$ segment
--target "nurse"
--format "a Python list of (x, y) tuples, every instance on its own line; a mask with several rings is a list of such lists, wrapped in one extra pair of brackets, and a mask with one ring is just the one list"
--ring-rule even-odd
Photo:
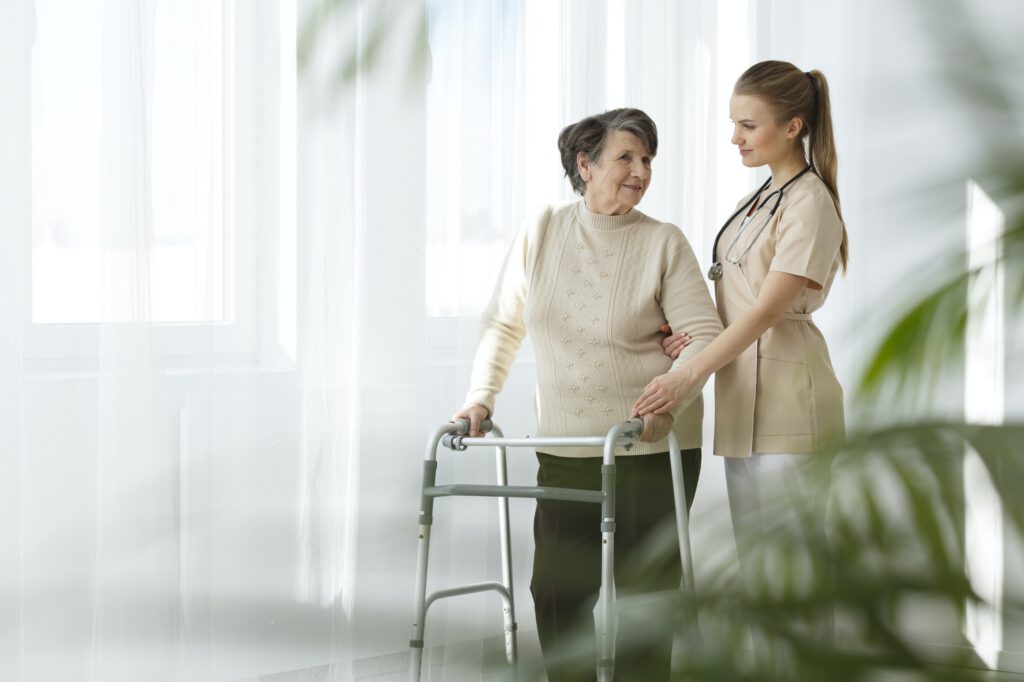
[[(820, 71), (805, 72), (786, 62), (768, 61), (751, 66), (737, 81), (730, 102), (730, 116), (734, 124), (733, 140), (746, 167), (768, 166), (772, 176), (753, 193), (742, 198), (716, 239), (710, 276), (715, 283), (718, 310), (726, 330), (686, 362), (652, 380), (633, 407), (632, 415), (663, 414), (715, 372), (715, 453), (724, 457), (730, 508), (743, 573), (748, 584), (770, 582), (777, 574), (760, 538), (771, 538), (779, 523), (798, 516), (800, 503), (808, 502), (820, 511), (828, 489), (827, 462), (813, 454), (844, 435), (843, 392), (832, 368), (825, 339), (811, 317), (824, 304), (837, 272), (847, 266), (847, 239), (836, 182), (837, 165), (827, 81)], [(687, 343), (687, 334), (678, 332), (665, 339), (665, 352), (674, 357)]]

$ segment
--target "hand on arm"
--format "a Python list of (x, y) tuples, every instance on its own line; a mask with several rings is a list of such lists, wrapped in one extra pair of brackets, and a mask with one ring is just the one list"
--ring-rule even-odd
[[(685, 239), (681, 239), (675, 250), (665, 252), (659, 302), (667, 324), (662, 327), (662, 332), (670, 335), (662, 340), (662, 351), (673, 359), (672, 368), (676, 370), (697, 354), (722, 332), (721, 320), (709, 293), (696, 258)], [(689, 393), (680, 396), (680, 401), (668, 412), (676, 420), (686, 406), (699, 395), (703, 384), (693, 386)], [(671, 335), (672, 327), (681, 332)]]
[(675, 406), (697, 386), (702, 384), (716, 371), (731, 362), (770, 328), (779, 322), (809, 282), (808, 278), (780, 272), (772, 271), (767, 276), (755, 304), (698, 353), (676, 368), (653, 379), (632, 408), (631, 416), (643, 416), (649, 414), (663, 414)]
[(660, 326), (661, 332), (666, 335), (662, 342), (663, 351), (665, 355), (674, 360), (677, 358), (684, 348), (688, 346), (693, 340), (685, 331), (681, 331), (674, 333), (671, 327), (667, 323)]

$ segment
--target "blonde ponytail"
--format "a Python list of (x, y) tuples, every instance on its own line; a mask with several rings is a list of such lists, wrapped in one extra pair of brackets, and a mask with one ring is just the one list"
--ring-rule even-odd
[(840, 250), (840, 258), (843, 271), (846, 271), (848, 256), (848, 238), (841, 210), (837, 181), (837, 157), (832, 122), (828, 83), (823, 73), (819, 70), (812, 70), (806, 73), (814, 89), (812, 123), (808, 123), (808, 142), (810, 162), (832, 196), (837, 213), (843, 225), (843, 234)]

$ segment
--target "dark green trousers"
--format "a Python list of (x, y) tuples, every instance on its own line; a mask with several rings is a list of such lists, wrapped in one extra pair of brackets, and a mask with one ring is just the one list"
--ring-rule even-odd
[[(538, 631), (550, 682), (592, 681), (596, 679), (596, 644), (593, 615), (600, 585), (601, 550), (600, 505), (586, 503), (538, 500), (534, 523), (535, 553), (531, 590), (534, 599)], [(679, 586), (681, 575), (678, 546), (675, 542), (675, 522), (670, 463), (666, 453), (616, 458), (615, 582), (619, 601), (636, 595), (664, 592), (666, 601)], [(660, 600), (656, 595), (646, 600), (631, 600), (638, 606), (620, 610), (614, 679), (653, 682), (670, 679), (672, 637), (671, 608), (649, 608)], [(565, 458), (539, 452), (538, 485), (597, 490), (601, 488), (601, 458)], [(687, 505), (692, 505), (700, 470), (701, 450), (693, 449), (682, 451)]]

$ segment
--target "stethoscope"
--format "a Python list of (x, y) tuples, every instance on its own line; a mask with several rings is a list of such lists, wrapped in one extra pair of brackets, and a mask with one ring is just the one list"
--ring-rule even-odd
[[(778, 189), (768, 194), (756, 209), (745, 219), (732, 240), (725, 254), (726, 260), (733, 264), (737, 264), (751, 249), (778, 209), (783, 198), (785, 190), (806, 173), (813, 171), (813, 167), (809, 164), (802, 170)], [(770, 176), (761, 187), (752, 195), (751, 199), (744, 204), (723, 224), (714, 241), (712, 253), (712, 259), (713, 263), (708, 272), (708, 278), (713, 281), (719, 280), (723, 275), (723, 267), (717, 256), (718, 244), (723, 233), (736, 217), (751, 207), (768, 187), (772, 180)], [(762, 210), (775, 196), (775, 200), (772, 209), (749, 241), (745, 249), (737, 256), (729, 256), (755, 215)]]

